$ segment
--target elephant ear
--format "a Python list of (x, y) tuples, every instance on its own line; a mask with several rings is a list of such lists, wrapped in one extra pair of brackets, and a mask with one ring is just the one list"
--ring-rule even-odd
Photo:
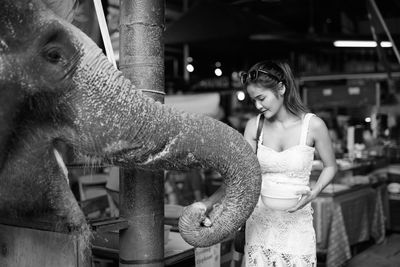
[(74, 14), (77, 9), (79, 4), (79, 0), (42, 0), (43, 3), (51, 10), (56, 14), (69, 22), (73, 21)]

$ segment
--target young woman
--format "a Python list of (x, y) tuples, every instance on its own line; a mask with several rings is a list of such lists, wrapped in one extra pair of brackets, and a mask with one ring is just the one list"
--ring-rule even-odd
[[(321, 119), (313, 114), (309, 113), (301, 101), (297, 90), (292, 72), (288, 64), (281, 62), (264, 61), (256, 64), (246, 73), (242, 73), (241, 78), (242, 83), (261, 114), (249, 120), (246, 126), (244, 136), (257, 153), (262, 172), (262, 187), (260, 199), (255, 209), (246, 224), (245, 266), (316, 266), (316, 243), (313, 222), (311, 202), (329, 183), (333, 178), (337, 170), (334, 154), (327, 127)], [(309, 188), (309, 180), (315, 148), (323, 161), (324, 167), (314, 187)], [(256, 134), (261, 115), (263, 115), (263, 125), (259, 140), (256, 140)]]

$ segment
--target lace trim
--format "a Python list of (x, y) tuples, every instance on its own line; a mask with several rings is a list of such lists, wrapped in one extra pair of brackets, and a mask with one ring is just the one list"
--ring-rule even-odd
[(306, 205), (304, 208), (292, 213), (284, 212), (286, 211), (273, 210), (263, 205), (263, 204), (260, 200), (252, 214), (247, 221), (246, 226), (246, 244), (250, 246), (272, 248), (277, 251), (290, 254), (299, 255), (306, 255), (315, 253), (316, 249), (315, 231), (313, 227), (313, 219), (312, 215), (313, 211), (310, 204)]
[(289, 267), (316, 267), (316, 254), (302, 255), (298, 255), (282, 253), (277, 252), (262, 246), (249, 246), (246, 251), (248, 259), (246, 263), (246, 267), (257, 266)]
[[(311, 172), (311, 170), (305, 170), (303, 174), (299, 174), (299, 172), (292, 171), (288, 171), (284, 173), (278, 172), (277, 173), (271, 172), (265, 172), (262, 174), (264, 179), (272, 180), (278, 182), (282, 183), (299, 184), (303, 184), (301, 185), (308, 184), (308, 183)], [(284, 176), (284, 177), (281, 176), (285, 175)]]
[(297, 149), (293, 149), (285, 155), (280, 155), (278, 154), (265, 152), (261, 151), (258, 153), (258, 157), (263, 174), (273, 176), (276, 174), (284, 175), (289, 178), (301, 179), (308, 180), (312, 169), (312, 162), (314, 157), (314, 153), (302, 153)]

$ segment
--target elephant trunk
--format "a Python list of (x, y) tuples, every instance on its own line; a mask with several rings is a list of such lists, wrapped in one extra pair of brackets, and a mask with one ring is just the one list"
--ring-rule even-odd
[(226, 193), (219, 206), (208, 215), (214, 223), (211, 227), (204, 227), (202, 223), (206, 210), (199, 209), (194, 205), (186, 208), (180, 222), (180, 228), (183, 238), (189, 243), (195, 246), (207, 246), (219, 242), (243, 224), (257, 203), (261, 184), (261, 176), (258, 161), (251, 148), (239, 132), (218, 121), (204, 116), (182, 112), (166, 106), (147, 97), (139, 90), (135, 90), (130, 81), (126, 79), (110, 64), (97, 47), (92, 46), (86, 53), (77, 70), (75, 81), (82, 90), (77, 90), (79, 95), (71, 103), (78, 103), (75, 107), (76, 123), (80, 138), (79, 145), (84, 153), (107, 158), (114, 164), (125, 166), (134, 164), (140, 168), (159, 169), (183, 169), (199, 167), (213, 169), (223, 175)]

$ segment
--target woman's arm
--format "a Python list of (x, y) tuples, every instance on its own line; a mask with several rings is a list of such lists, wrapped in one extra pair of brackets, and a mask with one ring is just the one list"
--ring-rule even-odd
[(324, 166), (322, 171), (314, 187), (309, 191), (305, 191), (297, 192), (302, 195), (302, 197), (295, 207), (288, 210), (288, 212), (293, 212), (302, 208), (307, 204), (316, 198), (319, 194), (332, 180), (337, 172), (337, 168), (335, 156), (331, 140), (329, 135), (328, 130), (323, 120), (315, 116), (313, 116), (310, 121), (309, 133), (314, 138), (315, 147), (319, 154)]
[(257, 142), (256, 138), (257, 130), (257, 121), (258, 117), (253, 117), (247, 122), (244, 133), (244, 137), (245, 139), (250, 145), (253, 149), (254, 153), (256, 150)]
[(221, 200), (225, 193), (225, 188), (227, 187), (223, 184), (206, 200), (201, 201), (205, 204), (208, 213), (213, 207), (213, 205), (217, 203)]
[(319, 154), (324, 166), (322, 171), (314, 187), (311, 192), (314, 198), (331, 182), (335, 175), (337, 171), (337, 166), (334, 152), (332, 143), (329, 134), (328, 130), (324, 122), (319, 117), (315, 117), (313, 121), (312, 130), (315, 140), (315, 147)]

